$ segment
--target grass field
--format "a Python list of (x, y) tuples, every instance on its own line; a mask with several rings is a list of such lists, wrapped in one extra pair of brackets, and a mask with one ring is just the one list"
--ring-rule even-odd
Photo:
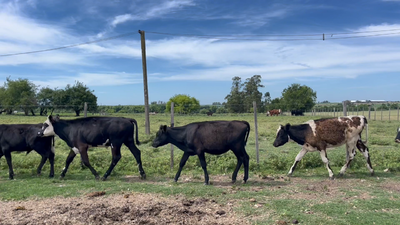
[[(115, 115), (136, 118), (139, 126), (139, 138), (142, 143), (139, 147), (142, 153), (143, 167), (147, 175), (147, 180), (140, 180), (138, 171), (134, 158), (127, 148), (123, 147), (122, 158), (106, 182), (95, 181), (89, 169), (81, 168), (78, 156), (73, 162), (64, 180), (59, 180), (58, 176), (63, 168), (69, 149), (63, 141), (56, 138), (56, 151), (55, 170), (57, 178), (51, 179), (47, 178), (49, 171), (48, 162), (43, 169), (41, 177), (36, 177), (35, 172), (41, 157), (34, 152), (27, 155), (23, 153), (13, 153), (15, 180), (8, 180), (8, 169), (4, 156), (0, 161), (0, 200), (5, 201), (43, 199), (59, 196), (67, 197), (82, 196), (95, 191), (104, 191), (108, 194), (141, 193), (160, 194), (168, 198), (179, 196), (191, 199), (205, 198), (212, 199), (221, 205), (232, 204), (235, 215), (255, 224), (269, 224), (289, 222), (297, 220), (302, 224), (396, 224), (400, 219), (400, 180), (398, 171), (400, 170), (400, 146), (394, 142), (396, 130), (400, 123), (396, 121), (369, 121), (369, 131), (368, 146), (370, 150), (371, 160), (376, 174), (371, 178), (362, 155), (358, 154), (343, 178), (338, 178), (332, 181), (328, 180), (328, 173), (323, 164), (318, 153), (308, 153), (299, 164), (293, 178), (287, 178), (286, 174), (300, 149), (297, 144), (289, 143), (276, 149), (272, 145), (278, 125), (287, 123), (296, 124), (321, 117), (321, 115), (300, 117), (281, 116), (277, 117), (268, 117), (260, 114), (258, 118), (260, 164), (256, 163), (254, 124), (253, 114), (204, 116), (175, 116), (175, 126), (180, 126), (191, 122), (209, 120), (247, 120), (251, 125), (251, 131), (246, 149), (250, 157), (250, 176), (248, 184), (239, 183), (243, 176), (243, 168), (239, 171), (237, 184), (230, 184), (230, 178), (236, 164), (236, 157), (230, 152), (220, 156), (206, 155), (211, 185), (203, 186), (203, 172), (196, 157), (190, 157), (177, 184), (172, 179), (177, 170), (182, 151), (175, 147), (174, 157), (175, 165), (172, 171), (170, 167), (170, 145), (155, 149), (151, 146), (151, 142), (160, 125), (170, 123), (169, 115), (154, 115), (150, 117), (151, 135), (145, 135), (144, 124), (144, 115)], [(94, 148), (89, 151), (90, 163), (102, 175), (108, 167), (111, 161), (110, 149)], [(345, 147), (328, 150), (328, 155), (333, 171), (337, 174), (345, 162)], [(45, 121), (45, 117), (6, 116), (0, 115), (0, 124), (19, 123), (41, 123)]]

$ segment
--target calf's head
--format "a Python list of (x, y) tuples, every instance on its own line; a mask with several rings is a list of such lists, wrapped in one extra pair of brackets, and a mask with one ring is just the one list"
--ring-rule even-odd
[(273, 144), (274, 147), (278, 147), (283, 145), (289, 141), (290, 140), (289, 137), (288, 131), (290, 127), (290, 124), (286, 124), (286, 126), (284, 126), (280, 125), (277, 130), (277, 133), (276, 138)]
[(39, 132), (38, 130), (38, 136), (43, 137), (49, 136), (53, 136), (56, 135), (54, 129), (53, 124), (59, 119), (58, 115), (57, 117), (53, 117), (51, 114), (43, 124), (42, 128)]
[(168, 140), (167, 127), (166, 125), (161, 125), (159, 130), (156, 135), (155, 139), (153, 141), (152, 146), (155, 148), (162, 146), (166, 144), (168, 144)]
[(397, 135), (395, 139), (396, 144), (397, 143), (400, 143), (400, 128), (398, 128), (397, 131)]

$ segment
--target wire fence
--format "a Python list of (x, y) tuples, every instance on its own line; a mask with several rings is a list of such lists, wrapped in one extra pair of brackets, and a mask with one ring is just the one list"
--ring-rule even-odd
[[(39, 115), (44, 116), (52, 114), (77, 115), (81, 116), (86, 115), (107, 116), (115, 114), (145, 114), (145, 105), (100, 105), (100, 106), (88, 104), (84, 105), (66, 105), (48, 106), (28, 105), (8, 106), (0, 105), (0, 114), (19, 115)], [(253, 113), (254, 109), (253, 105), (243, 104), (230, 105), (230, 109), (226, 104), (200, 105), (195, 106), (190, 104), (182, 105), (175, 104), (175, 114), (179, 116), (202, 115), (206, 116), (227, 115)], [(379, 105), (347, 106), (346, 111), (346, 115), (362, 115), (370, 120), (393, 121), (400, 121), (400, 114), (399, 105), (393, 104), (388, 106), (383, 104)], [(296, 110), (301, 112), (300, 116), (332, 117), (339, 117), (345, 114), (343, 107), (338, 103), (332, 103), (331, 105), (321, 104), (316, 104), (313, 108), (306, 110)], [(278, 107), (273, 107), (263, 104), (261, 105), (256, 105), (258, 116), (299, 116), (291, 110), (283, 110)], [(165, 103), (162, 104), (153, 104), (149, 105), (149, 115), (166, 114), (172, 113)], [(240, 113), (232, 111), (232, 106), (236, 106), (236, 109), (241, 109)], [(281, 111), (277, 114), (272, 114), (268, 112), (274, 111)]]

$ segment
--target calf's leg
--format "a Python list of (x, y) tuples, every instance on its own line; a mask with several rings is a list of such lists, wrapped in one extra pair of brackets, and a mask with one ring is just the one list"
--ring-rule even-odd
[(244, 169), (244, 183), (246, 183), (248, 179), (249, 165), (249, 156), (245, 150), (244, 147), (243, 149), (245, 156), (244, 161), (243, 159)]
[(71, 148), (69, 155), (67, 157), (65, 167), (64, 167), (62, 172), (60, 176), (61, 179), (64, 178), (67, 171), (71, 162), (72, 162), (76, 155), (75, 150), (74, 152)]
[(370, 170), (371, 176), (374, 175), (374, 171), (372, 167), (372, 165), (370, 159), (368, 147), (364, 145), (364, 144), (360, 139), (358, 140), (356, 145), (359, 150), (364, 156), (367, 162), (367, 168)]
[(346, 161), (345, 165), (341, 168), (339, 175), (341, 176), (345, 175), (344, 174), (348, 167), (349, 169), (350, 164), (354, 158), (355, 156), (355, 147), (353, 143), (349, 144), (346, 144)]
[(236, 153), (235, 154), (237, 158), (237, 165), (232, 175), (232, 183), (235, 183), (236, 182), (237, 174), (242, 164), (243, 164), (244, 156), (240, 155), (242, 154)]
[(134, 142), (132, 141), (133, 142), (125, 143), (125, 144), (129, 149), (134, 156), (138, 165), (139, 172), (141, 177), (141, 179), (146, 179), (146, 175), (144, 170), (142, 166), (141, 156), (141, 152), (136, 146)]
[(10, 180), (14, 179), (14, 175), (12, 163), (11, 153), (9, 152), (7, 152), (4, 154), (9, 168), (9, 178)]
[(112, 148), (112, 160), (111, 164), (109, 168), (102, 178), (103, 181), (107, 179), (107, 178), (110, 174), (120, 159), (121, 157), (120, 146), (115, 146), (113, 147)]
[(81, 158), (85, 166), (89, 168), (92, 173), (95, 177), (96, 180), (99, 180), (99, 175), (96, 170), (92, 167), (89, 161), (88, 152), (87, 154), (88, 147), (83, 147), (85, 148), (79, 148), (83, 150), (80, 151), (81, 154)]
[(41, 175), (41, 171), (44, 165), (48, 158), (46, 155), (41, 155), (42, 157), (41, 161), (37, 169), (37, 174), (38, 176)]
[(52, 178), (54, 177), (54, 160), (55, 156), (54, 152), (50, 152), (49, 157), (50, 166), (50, 170), (49, 177)]
[(320, 151), (321, 158), (323, 162), (324, 162), (329, 173), (329, 176), (332, 181), (334, 179), (334, 175), (331, 168), (330, 169), (329, 161), (327, 157), (326, 149), (324, 149)]
[(177, 182), (180, 176), (182, 170), (188, 159), (190, 155), (187, 153), (185, 151), (181, 159), (179, 166), (179, 168), (174, 179), (175, 182)]
[(208, 185), (209, 183), (209, 176), (207, 170), (207, 166), (205, 158), (205, 153), (203, 152), (198, 155), (202, 169), (203, 169), (205, 178), (205, 183), (203, 184)]
[(288, 173), (288, 176), (291, 176), (293, 173), (297, 165), (308, 151), (304, 148), (302, 148), (302, 149), (298, 154), (296, 157), (294, 162)]

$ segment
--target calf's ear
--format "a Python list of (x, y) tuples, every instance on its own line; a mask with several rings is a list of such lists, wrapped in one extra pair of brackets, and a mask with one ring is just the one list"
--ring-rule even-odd
[(164, 132), (167, 130), (167, 126), (165, 125), (160, 125), (160, 129), (163, 133)]
[(291, 125), (289, 124), (291, 123), (288, 123), (286, 124), (284, 129), (287, 131), (289, 130)]

